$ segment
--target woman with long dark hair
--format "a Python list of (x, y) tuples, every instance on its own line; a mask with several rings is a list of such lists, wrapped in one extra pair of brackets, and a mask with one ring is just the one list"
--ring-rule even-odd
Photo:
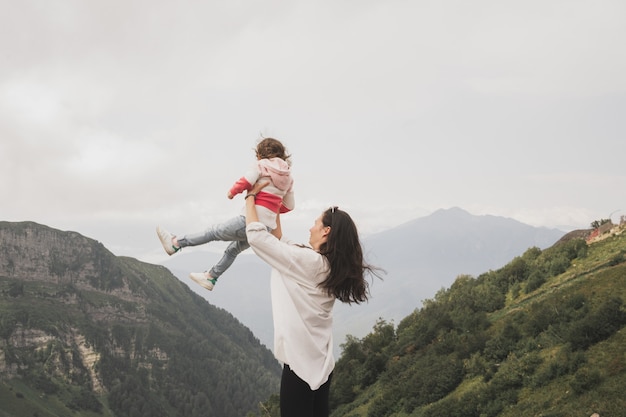
[(257, 255), (272, 267), (271, 278), (271, 290), (274, 327), (274, 355), (283, 365), (280, 395), (281, 417), (325, 417), (329, 415), (329, 390), (334, 366), (332, 324), (332, 310), (336, 299), (346, 303), (360, 303), (368, 300), (369, 288), (365, 275), (369, 273), (377, 275), (376, 269), (364, 262), (363, 253), (356, 226), (348, 213), (335, 207), (325, 210), (315, 221), (310, 230), (309, 246), (295, 244), (283, 238), (279, 217), (276, 228), (270, 233), (264, 225), (258, 221), (254, 198), (264, 185), (259, 183), (246, 196), (246, 231), (249, 244)]

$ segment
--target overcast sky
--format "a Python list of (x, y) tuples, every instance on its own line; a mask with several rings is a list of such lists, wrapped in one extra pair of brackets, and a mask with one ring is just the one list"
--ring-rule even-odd
[(197, 231), (240, 213), (243, 197), (228, 201), (225, 193), (254, 160), (254, 147), (261, 134), (281, 139), (292, 154), (297, 209), (283, 218), (284, 229), (294, 238), (306, 241), (313, 219), (332, 203), (350, 212), (364, 235), (378, 232), (444, 208), (460, 207), (474, 214), (506, 216), (537, 227), (585, 228), (596, 219), (626, 215), (626, 3), (622, 0), (425, 1), (321, 0), (300, 1), (0, 0), (0, 220), (32, 221), (95, 238), (115, 253), (157, 263), (166, 258), (153, 230), (158, 223), (177, 234)]

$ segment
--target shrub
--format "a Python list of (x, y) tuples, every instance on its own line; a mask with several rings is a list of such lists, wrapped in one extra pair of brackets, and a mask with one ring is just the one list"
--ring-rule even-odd
[(544, 272), (538, 270), (534, 270), (529, 277), (528, 281), (526, 285), (525, 292), (527, 294), (531, 292), (540, 287), (546, 282), (546, 277)]
[(604, 303), (595, 311), (576, 322), (571, 326), (568, 336), (568, 340), (571, 344), (573, 349), (579, 349), (583, 350), (596, 343), (609, 337), (623, 326), (626, 322), (626, 313), (621, 310), (623, 302), (619, 297), (614, 297), (609, 299)]
[(573, 379), (570, 383), (573, 393), (577, 395), (583, 394), (597, 385), (602, 381), (602, 377), (600, 372), (596, 369), (591, 370), (587, 368), (582, 368), (575, 374)]

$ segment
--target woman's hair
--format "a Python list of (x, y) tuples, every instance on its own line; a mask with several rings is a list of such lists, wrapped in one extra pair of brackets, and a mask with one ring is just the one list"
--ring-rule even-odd
[(276, 157), (284, 160), (288, 162), (291, 155), (288, 155), (286, 150), (283, 144), (279, 140), (272, 138), (263, 138), (257, 145), (256, 149), (255, 149), (257, 157), (260, 159), (267, 159)]
[(319, 285), (326, 290), (329, 295), (333, 295), (342, 302), (358, 304), (367, 300), (369, 295), (369, 285), (364, 276), (366, 272), (379, 277), (378, 269), (364, 262), (362, 249), (355, 223), (347, 213), (335, 207), (331, 207), (322, 214), (322, 222), (324, 226), (331, 226), (326, 242), (320, 246), (320, 253), (326, 257), (330, 265), (330, 272), (326, 280)]

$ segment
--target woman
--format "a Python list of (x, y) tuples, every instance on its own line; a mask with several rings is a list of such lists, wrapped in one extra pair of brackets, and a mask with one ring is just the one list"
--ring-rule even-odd
[(329, 415), (329, 389), (334, 366), (332, 326), (332, 309), (336, 298), (343, 302), (358, 304), (368, 299), (368, 282), (363, 278), (366, 272), (376, 274), (374, 268), (364, 263), (361, 246), (355, 224), (347, 213), (335, 207), (328, 209), (316, 220), (310, 231), (310, 247), (293, 244), (283, 239), (279, 217), (277, 221), (277, 228), (270, 233), (259, 220), (254, 200), (257, 194), (265, 184), (257, 184), (246, 194), (246, 231), (249, 244), (257, 255), (272, 267), (271, 278), (271, 290), (274, 327), (274, 353), (276, 358), (284, 364), (280, 392), (281, 417), (325, 417)]

